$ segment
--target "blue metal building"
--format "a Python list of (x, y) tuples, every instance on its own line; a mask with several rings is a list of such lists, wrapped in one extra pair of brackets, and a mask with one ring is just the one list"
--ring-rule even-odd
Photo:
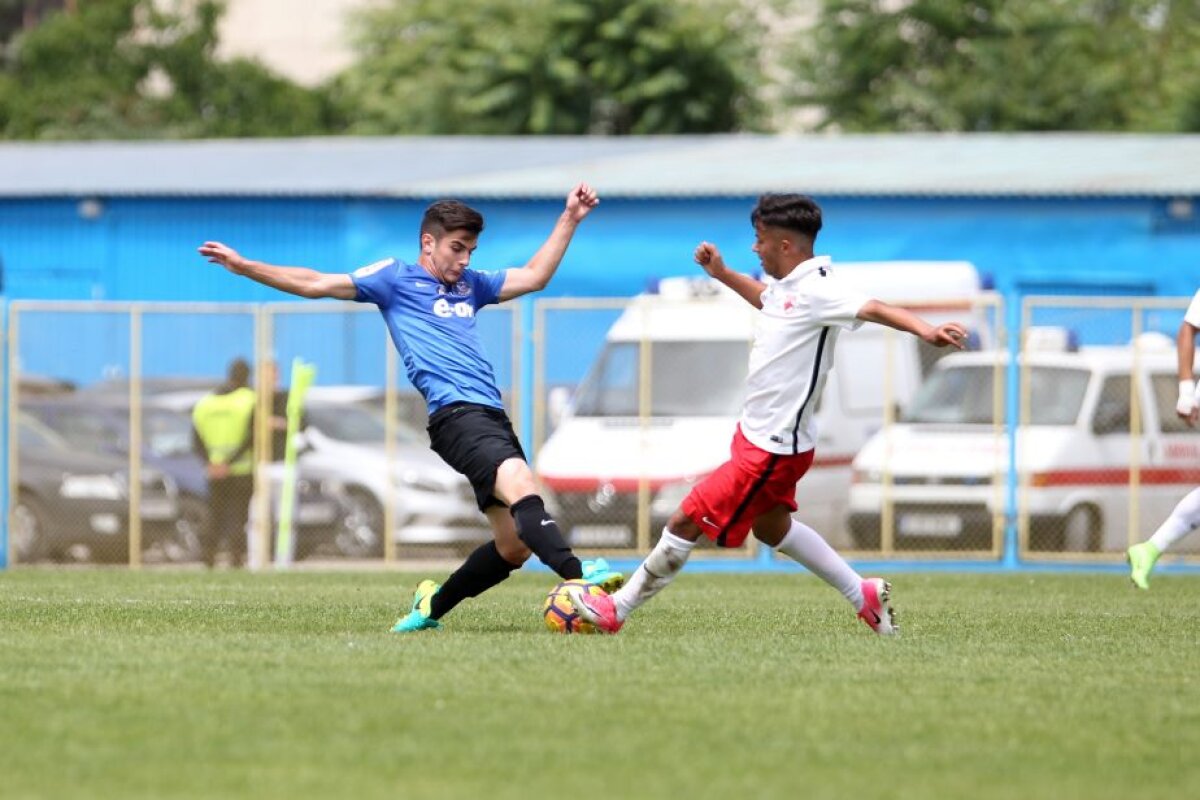
[(841, 260), (972, 260), (1006, 294), (1037, 293), (1190, 295), (1200, 283), (1200, 136), (1044, 135), (903, 135), (816, 137), (747, 136), (591, 138), (438, 137), (0, 145), (0, 255), (8, 298), (163, 300), (283, 300), (278, 293), (228, 276), (196, 256), (195, 247), (206, 239), (222, 239), (255, 258), (343, 271), (388, 255), (414, 257), (417, 225), (424, 206), (435, 197), (456, 196), (478, 205), (488, 220), (475, 263), (486, 269), (522, 263), (544, 238), (571, 184), (586, 179), (601, 191), (602, 206), (582, 228), (548, 295), (606, 296), (635, 294), (652, 277), (692, 273), (691, 251), (702, 238), (719, 243), (735, 266), (754, 269), (748, 213), (759, 192), (800, 191), (814, 195), (826, 209), (826, 224), (818, 248)]

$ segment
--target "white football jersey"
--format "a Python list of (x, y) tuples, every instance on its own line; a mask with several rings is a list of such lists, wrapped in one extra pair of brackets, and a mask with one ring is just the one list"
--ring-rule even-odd
[(779, 454), (799, 454), (815, 448), (817, 433), (813, 422), (814, 410), (832, 364), (837, 336), (842, 329), (854, 330), (863, 323), (855, 316), (870, 299), (835, 275), (829, 256), (818, 256), (801, 263), (783, 280), (767, 278), (750, 358), (746, 400), (740, 422), (742, 433), (752, 444), (766, 451)]

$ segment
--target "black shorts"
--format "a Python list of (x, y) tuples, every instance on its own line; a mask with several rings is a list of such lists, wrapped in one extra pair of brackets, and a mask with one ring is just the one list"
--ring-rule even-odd
[(511, 458), (527, 459), (510, 422), (504, 410), (471, 403), (456, 403), (441, 408), (430, 417), (428, 427), (432, 449), (457, 471), (467, 477), (474, 491), (478, 507), (482, 511), (493, 505), (506, 506), (504, 502), (493, 495), (498, 465)]

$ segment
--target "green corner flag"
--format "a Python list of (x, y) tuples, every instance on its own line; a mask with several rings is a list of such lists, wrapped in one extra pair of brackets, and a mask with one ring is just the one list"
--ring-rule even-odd
[(275, 548), (275, 563), (277, 567), (284, 567), (291, 563), (293, 551), (293, 519), (296, 489), (296, 449), (294, 440), (302, 418), (305, 395), (314, 382), (316, 375), (315, 365), (306, 363), (296, 357), (292, 363), (291, 377), (286, 412), (287, 422), (283, 478), (280, 497), (278, 527)]

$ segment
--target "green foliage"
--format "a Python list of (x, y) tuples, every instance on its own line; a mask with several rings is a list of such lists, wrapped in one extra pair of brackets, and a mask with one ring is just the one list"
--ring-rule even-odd
[(372, 133), (475, 134), (691, 133), (727, 131), (754, 127), (758, 112), (751, 91), (758, 75), (751, 48), (756, 29), (734, 3), (648, 0), (460, 0), (448, 14), (446, 4), (432, 0), (399, 0), (360, 15), (355, 38), (360, 60), (339, 79), (344, 111), (359, 131)]
[(217, 23), (224, 6), (215, 0), (180, 5), (164, 12), (153, 0), (93, 0), (79, 3), (78, 13), (56, 12), (32, 30), (17, 35), (8, 46), (8, 58), (0, 72), (0, 134), (6, 138), (68, 139), (290, 135), (325, 132), (334, 124), (330, 105), (319, 92), (301, 88), (276, 76), (257, 63), (242, 59), (220, 62), (214, 56)]
[(917, 0), (899, 5), (881, 0), (827, 0), (817, 27), (811, 32), (795, 63), (798, 80), (794, 100), (823, 108), (826, 124), (850, 131), (906, 131), (1176, 130), (1195, 126), (1195, 99), (1200, 97), (1200, 6), (1192, 0), (1035, 0), (1015, 4), (1004, 0)]

